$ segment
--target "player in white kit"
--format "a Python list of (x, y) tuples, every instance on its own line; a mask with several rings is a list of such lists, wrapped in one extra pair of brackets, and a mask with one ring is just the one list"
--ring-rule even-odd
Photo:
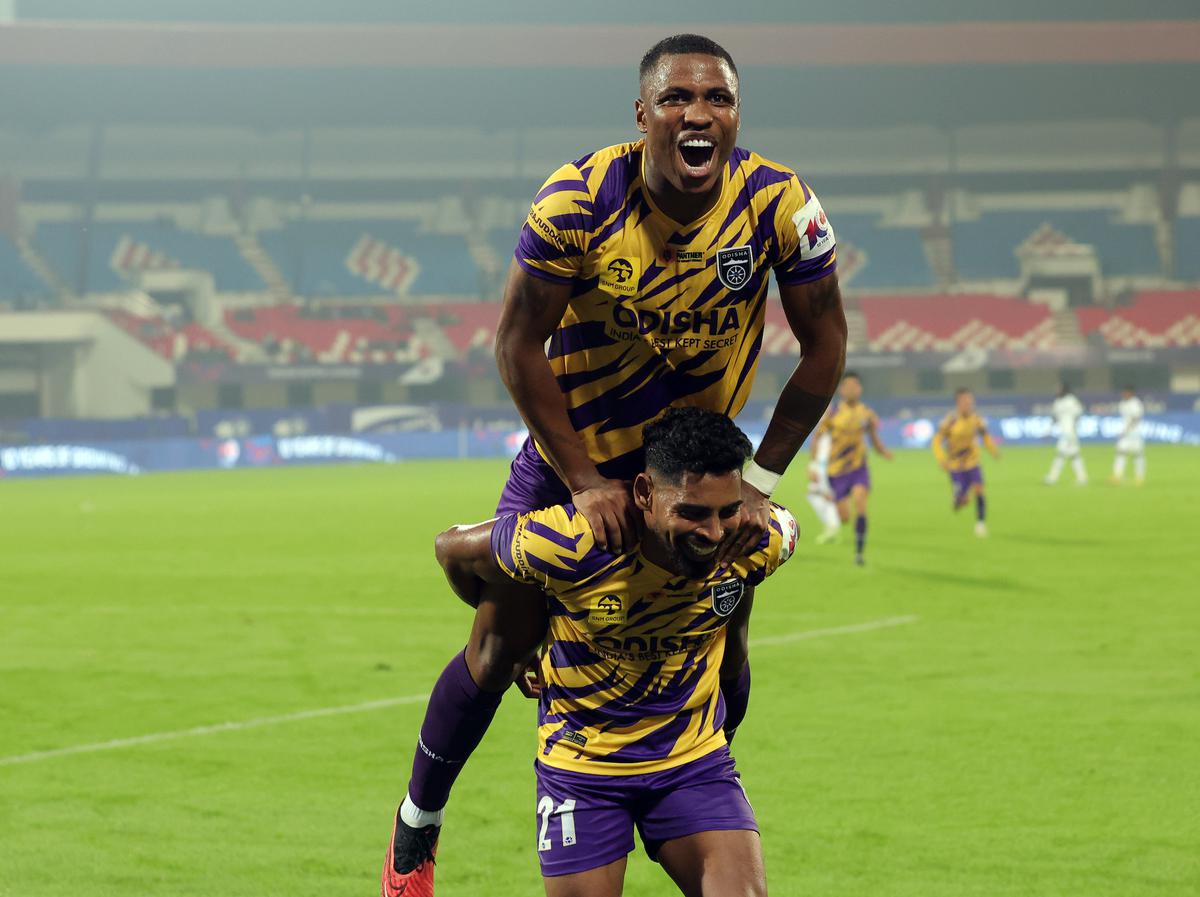
[(1081, 455), (1077, 427), (1078, 420), (1085, 410), (1082, 404), (1066, 384), (1062, 384), (1052, 407), (1052, 414), (1059, 433), (1055, 457), (1049, 472), (1045, 479), (1046, 485), (1053, 485), (1057, 482), (1065, 462), (1070, 461), (1074, 472), (1076, 485), (1081, 486), (1087, 484), (1087, 476)]
[(1132, 387), (1126, 387), (1121, 391), (1122, 398), (1118, 406), (1118, 411), (1122, 418), (1122, 430), (1116, 444), (1116, 450), (1111, 481), (1115, 484), (1122, 484), (1128, 458), (1132, 455), (1134, 479), (1135, 484), (1140, 486), (1144, 482), (1145, 474), (1144, 441), (1140, 429), (1144, 414), (1144, 406)]
[(817, 544), (824, 544), (838, 540), (841, 524), (836, 502), (828, 478), (827, 468), (831, 451), (832, 439), (828, 433), (822, 432), (813, 440), (812, 451), (812, 459), (808, 466), (808, 490), (807, 499), (825, 529), (816, 538)]

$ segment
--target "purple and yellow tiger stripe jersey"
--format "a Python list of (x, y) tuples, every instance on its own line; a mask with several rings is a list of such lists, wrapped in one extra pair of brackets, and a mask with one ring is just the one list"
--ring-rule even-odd
[(952, 412), (943, 419), (932, 441), (932, 446), (935, 456), (939, 462), (946, 461), (949, 471), (965, 471), (978, 466), (980, 459), (978, 436), (987, 444), (991, 443), (985, 420), (977, 414), (962, 416)]
[(867, 458), (866, 438), (870, 428), (878, 423), (877, 414), (860, 401), (853, 405), (843, 402), (838, 405), (835, 411), (827, 415), (819, 426), (818, 434), (827, 433), (831, 439), (830, 457), (828, 464), (828, 476), (836, 476), (848, 473), (865, 465)]
[(680, 577), (646, 560), (639, 551), (613, 555), (598, 548), (585, 517), (569, 504), (497, 518), (491, 535), (492, 552), (502, 569), (515, 580), (539, 586), (546, 593), (549, 615), (548, 649), (541, 662), (542, 690), (539, 708), (539, 761), (552, 767), (585, 773), (631, 775), (667, 769), (698, 759), (724, 745), (724, 704), (719, 691), (719, 672), (725, 648), (725, 624), (748, 588), (761, 582), (791, 555), (799, 535), (794, 518), (785, 508), (773, 506), (770, 528), (754, 552), (702, 581)]
[(657, 208), (643, 180), (643, 140), (600, 150), (559, 168), (536, 195), (515, 250), (516, 263), (536, 277), (571, 285), (570, 303), (546, 353), (566, 400), (570, 420), (603, 474), (628, 477), (640, 469), (641, 428), (670, 405), (692, 405), (735, 416), (746, 401), (754, 376), (762, 338), (769, 270), (780, 284), (804, 284), (832, 274), (836, 266), (835, 236), (817, 197), (792, 170), (737, 147), (722, 173), (723, 195), (711, 211), (687, 225), (670, 219)]

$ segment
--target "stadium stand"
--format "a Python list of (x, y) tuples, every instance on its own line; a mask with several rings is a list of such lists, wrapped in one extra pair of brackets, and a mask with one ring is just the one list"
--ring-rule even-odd
[(1112, 347), (1135, 348), (1189, 347), (1200, 345), (1200, 291), (1186, 292), (1169, 292), (1147, 291), (1137, 294), (1131, 304), (1113, 309), (1097, 307), (1080, 308), (1075, 311), (1081, 332), (1088, 337), (1097, 335)]
[(860, 305), (865, 318), (870, 349), (874, 351), (955, 351), (967, 348), (1048, 348), (1056, 343), (1053, 318), (1048, 308), (1016, 299), (984, 295), (944, 295), (912, 296), (861, 296)]
[[(109, 292), (127, 289), (129, 277), (141, 270), (156, 268), (183, 268), (209, 271), (213, 276), (216, 289), (224, 291), (258, 291), (266, 288), (262, 279), (246, 261), (231, 238), (188, 232), (164, 222), (146, 221), (142, 222), (95, 222), (89, 227), (87, 254), (88, 264), (85, 291)], [(71, 287), (78, 287), (78, 268), (84, 236), (84, 228), (78, 222), (44, 222), (37, 228), (34, 241), (45, 257)]]
[(1175, 245), (1176, 275), (1183, 280), (1200, 281), (1200, 217), (1180, 217), (1175, 223)]
[(389, 362), (409, 356), (414, 332), (409, 320), (416, 314), (413, 309), (380, 305), (313, 309), (292, 305), (283, 305), (248, 309), (226, 310), (225, 321), (231, 331), (243, 338), (260, 344), (274, 361), (315, 361), (327, 363), (356, 362)]
[(165, 358), (174, 361), (207, 356), (230, 360), (236, 357), (236, 351), (211, 331), (196, 322), (188, 322), (177, 326), (161, 317), (140, 317), (121, 310), (107, 310), (107, 315), (112, 321)]
[(1019, 277), (1020, 271), (1015, 250), (1045, 223), (1075, 242), (1096, 247), (1105, 275), (1155, 275), (1161, 273), (1161, 263), (1154, 239), (1153, 228), (1148, 225), (1133, 225), (1114, 222), (1109, 211), (1078, 211), (997, 211), (985, 213), (977, 221), (956, 221), (952, 227), (956, 270), (961, 279), (976, 280)]
[(363, 221), (303, 221), (290, 223), (281, 230), (260, 232), (258, 240), (290, 282), (295, 293), (305, 296), (351, 296), (393, 294), (469, 296), (479, 293), (480, 275), (462, 237), (419, 233), (417, 222), (367, 220)]
[(920, 233), (916, 228), (885, 228), (879, 226), (877, 216), (845, 212), (837, 214), (833, 221), (839, 246), (839, 265), (843, 282), (857, 289), (897, 289), (929, 287), (935, 282), (923, 245)]
[(7, 235), (0, 235), (0, 299), (28, 299), (49, 296), (53, 291), (26, 262), (14, 242)]

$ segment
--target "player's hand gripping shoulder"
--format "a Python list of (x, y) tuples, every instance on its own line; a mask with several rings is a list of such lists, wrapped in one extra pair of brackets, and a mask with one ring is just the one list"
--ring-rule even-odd
[(572, 501), (577, 510), (582, 513), (591, 528), (598, 547), (613, 554), (619, 554), (632, 549), (640, 539), (640, 523), (633, 500), (631, 483), (624, 481), (607, 479), (600, 477), (591, 485), (572, 491)]
[(459, 598), (472, 607), (478, 607), (483, 584), (507, 582), (509, 578), (497, 563), (491, 547), (491, 537), (496, 520), (490, 520), (478, 524), (453, 526), (438, 535), (435, 540), (435, 554), (452, 589)]
[(741, 487), (742, 504), (739, 515), (739, 523), (733, 536), (722, 550), (719, 563), (726, 564), (752, 553), (762, 540), (771, 519), (771, 505), (767, 496), (751, 485), (743, 480)]

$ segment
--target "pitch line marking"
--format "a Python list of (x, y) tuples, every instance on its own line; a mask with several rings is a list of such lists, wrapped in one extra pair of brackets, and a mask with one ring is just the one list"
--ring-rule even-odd
[(749, 646), (756, 647), (774, 645), (832, 636), (858, 633), (912, 624), (918, 622), (920, 618), (914, 614), (879, 619), (858, 624), (802, 631), (776, 636), (770, 636), (749, 640)]
[[(112, 750), (167, 741), (263, 727), (312, 719), (365, 712), (427, 701), (427, 693), (376, 700), (347, 705), (313, 709), (286, 714), (206, 725), (181, 730), (169, 731), (15, 755), (0, 758), (0, 767), (20, 765), (59, 757)], [(767, 646), (826, 637), (864, 632), (916, 623), (920, 617), (909, 615), (881, 619), (857, 624), (802, 631), (750, 640), (751, 647)]]

